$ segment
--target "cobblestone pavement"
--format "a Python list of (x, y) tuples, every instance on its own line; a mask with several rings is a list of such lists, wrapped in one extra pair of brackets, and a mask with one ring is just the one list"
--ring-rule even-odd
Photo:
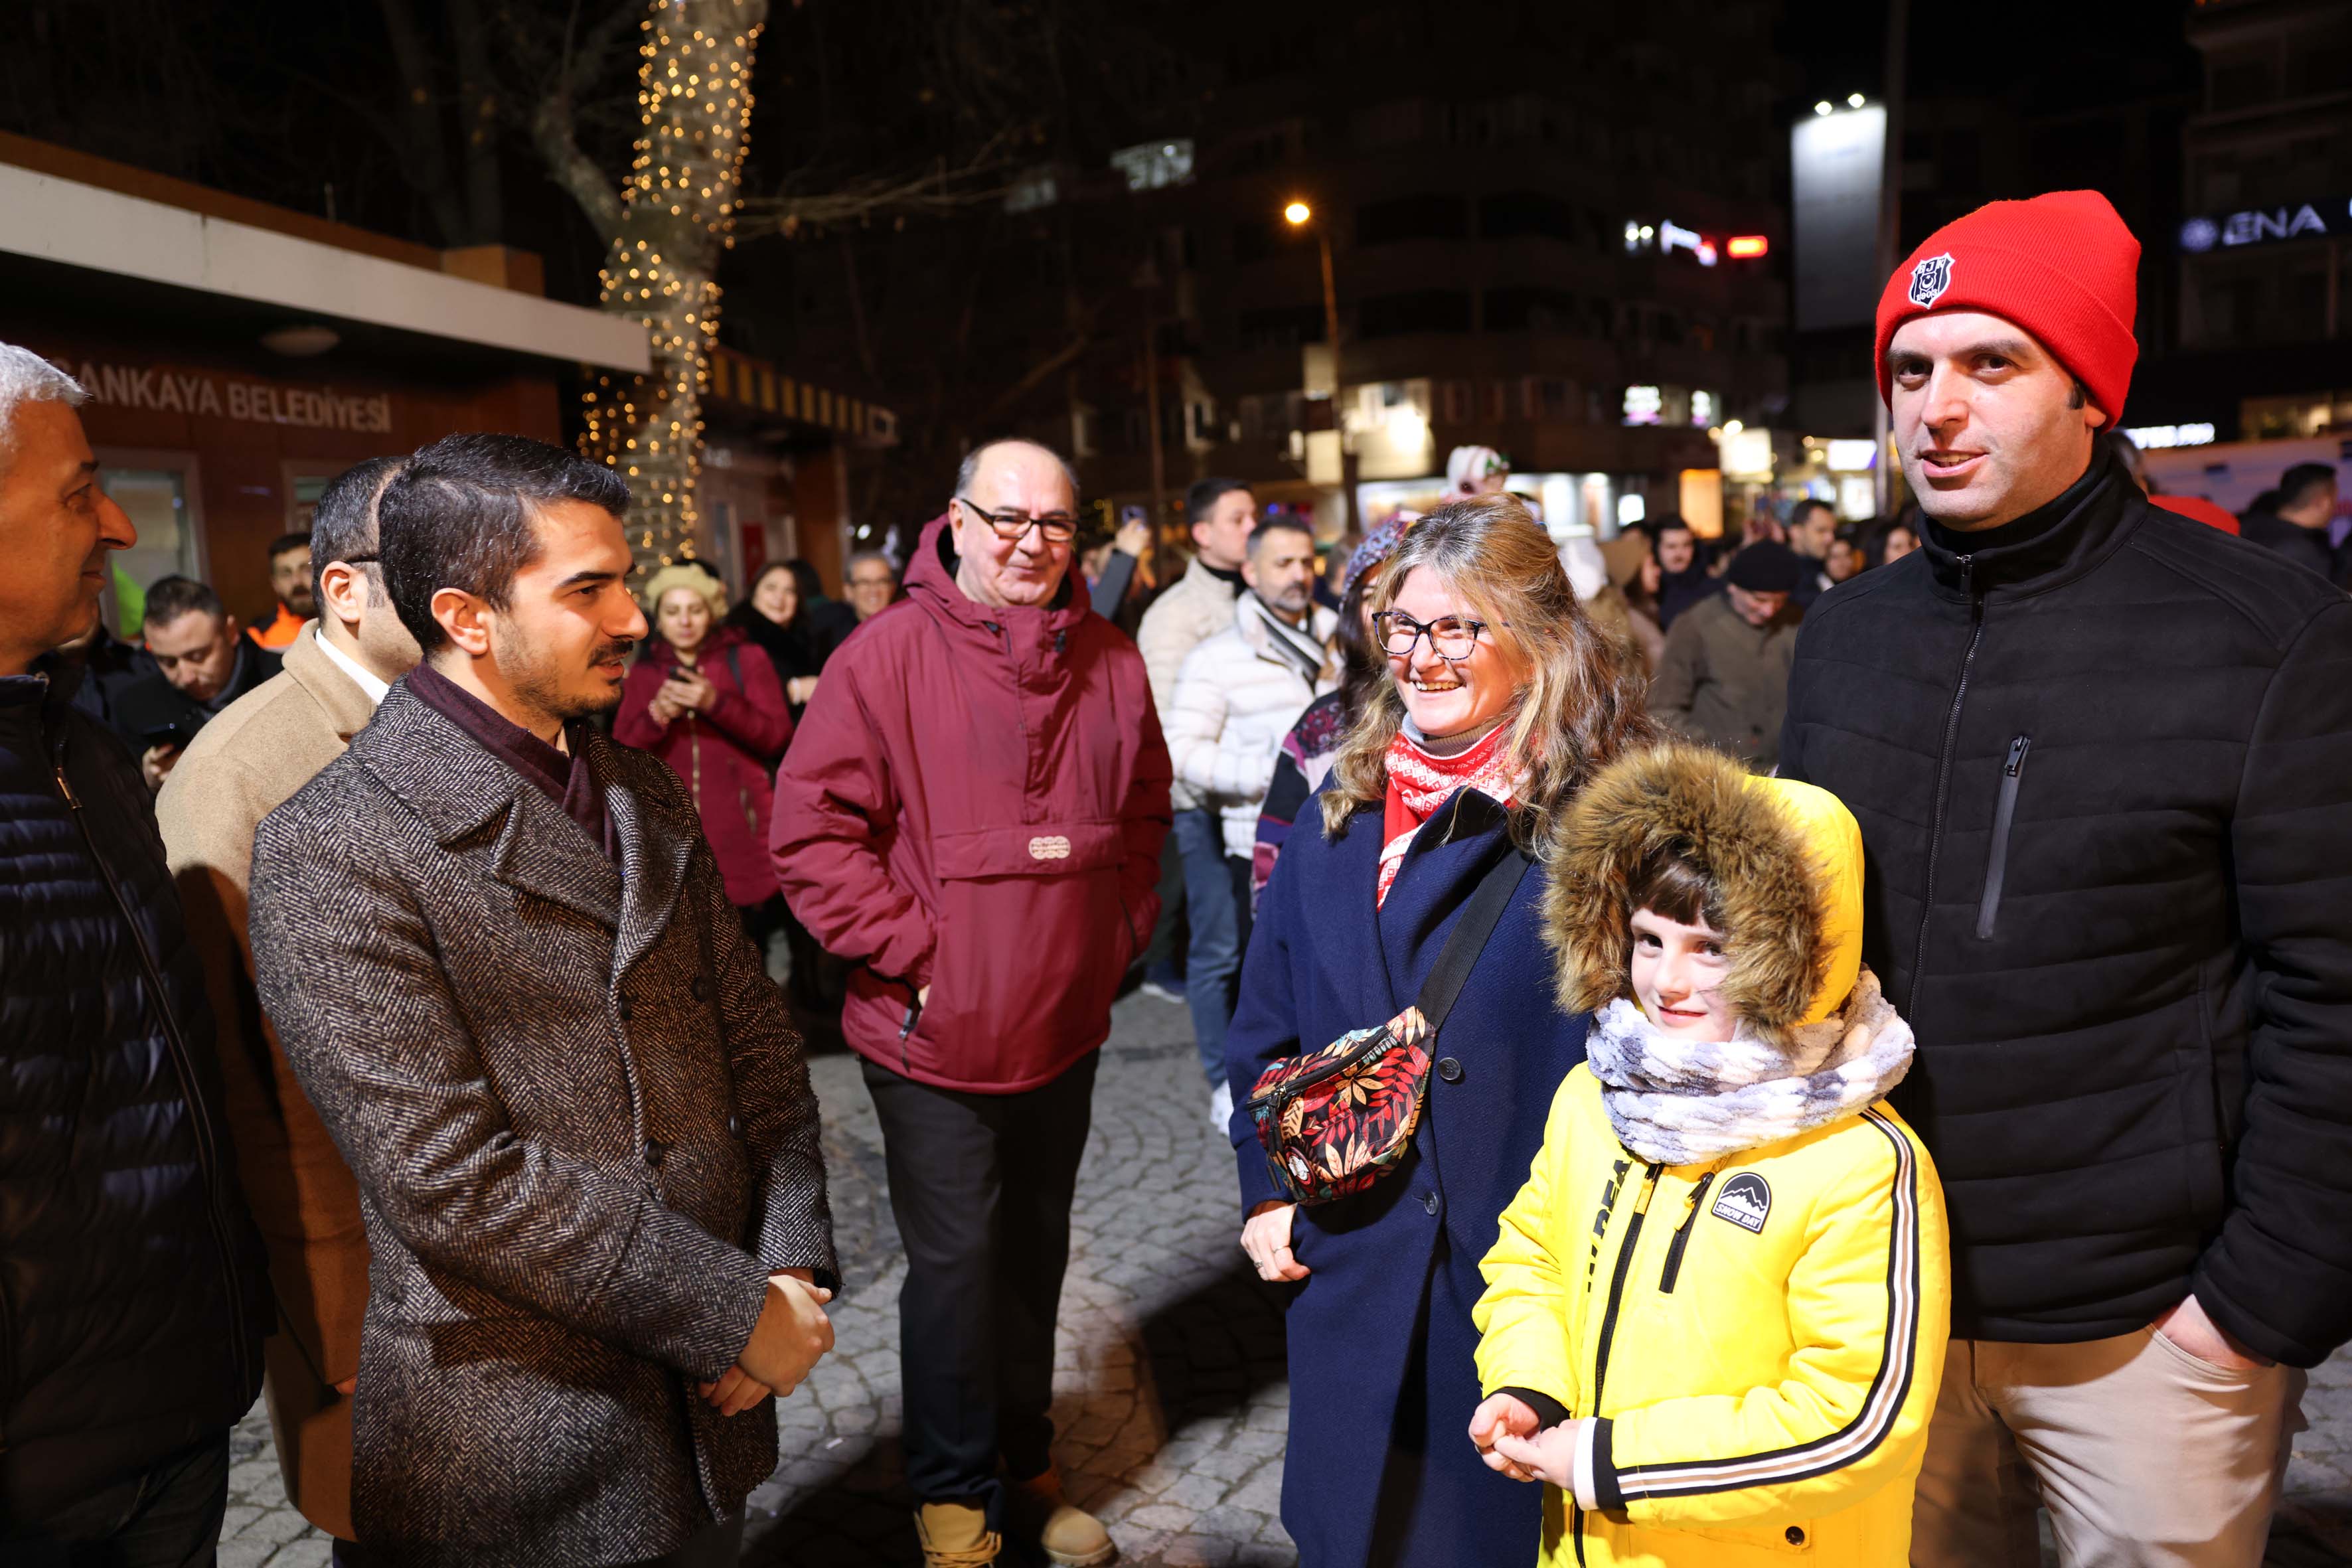
[[(1107, 1518), (1126, 1563), (1139, 1568), (1291, 1563), (1294, 1554), (1276, 1516), (1287, 1411), (1278, 1306), (1244, 1267), (1238, 1250), (1230, 1151), (1210, 1134), (1184, 1008), (1135, 994), (1119, 1004), (1097, 1087), (1093, 1130), (1080, 1182), (1056, 1371), (1057, 1450), (1074, 1499)], [(879, 1131), (852, 1058), (830, 1054), (812, 1064), (824, 1110), (836, 1226), (848, 1287), (834, 1310), (837, 1346), (803, 1388), (781, 1405), (782, 1463), (753, 1497), (744, 1563), (765, 1568), (856, 1568), (919, 1563), (900, 1476), (895, 1299), (902, 1274), (887, 1200)], [(2269, 1563), (2289, 1568), (2352, 1562), (2352, 1352), (2315, 1372)], [(327, 1562), (326, 1542), (285, 1503), (264, 1415), (257, 1407), (237, 1429), (222, 1568), (313, 1568)]]

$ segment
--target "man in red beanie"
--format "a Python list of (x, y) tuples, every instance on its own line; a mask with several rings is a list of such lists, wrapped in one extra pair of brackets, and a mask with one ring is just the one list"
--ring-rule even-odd
[(2246, 1566), (2260, 1561), (2307, 1368), (2352, 1334), (2352, 600), (2268, 552), (2151, 505), (2095, 435), (2121, 415), (2133, 370), (2137, 243), (2103, 196), (2078, 191), (1986, 206), (1934, 234), (1889, 280), (1876, 315), (1876, 371), (1925, 534), (1918, 552), (1822, 601), (1801, 627), (1779, 772), (1832, 790), (1860, 821), (1873, 877), (1864, 952), (1918, 1037), (1913, 1070), (1893, 1097), (1936, 1155), (1953, 1230), (1954, 1324), (1914, 1518), (1913, 1563), (2037, 1565), (2035, 1503), (2046, 1504), (2069, 1562)]

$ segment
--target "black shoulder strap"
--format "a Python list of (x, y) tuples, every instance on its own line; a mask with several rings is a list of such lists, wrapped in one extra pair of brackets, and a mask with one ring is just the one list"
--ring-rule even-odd
[(1513, 900), (1530, 862), (1516, 846), (1507, 848), (1480, 881), (1414, 1002), (1433, 1034), (1439, 1030), (1486, 942)]
[(730, 644), (726, 650), (728, 664), (739, 694), (749, 695), (743, 680), (740, 654), (740, 645)]

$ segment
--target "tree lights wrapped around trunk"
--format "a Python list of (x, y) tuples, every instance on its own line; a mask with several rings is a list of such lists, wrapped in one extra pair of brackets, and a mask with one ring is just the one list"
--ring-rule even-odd
[(721, 304), (716, 263), (731, 237), (752, 101), (751, 70), (768, 0), (653, 0), (642, 25), (639, 103), (643, 121), (631, 171), (616, 191), (595, 165), (568, 144), (556, 175), (611, 240), (602, 277), (604, 309), (642, 322), (649, 335), (653, 370), (646, 377), (601, 374), (586, 394), (584, 450), (625, 472), (635, 498), (629, 537), (639, 565), (650, 569), (691, 554), (698, 519), (695, 499), (703, 427), (701, 403)]

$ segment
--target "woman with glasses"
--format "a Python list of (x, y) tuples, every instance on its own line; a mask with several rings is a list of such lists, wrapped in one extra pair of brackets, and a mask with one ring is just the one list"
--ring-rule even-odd
[[(1306, 1568), (1437, 1568), (1531, 1561), (1539, 1542), (1538, 1500), (1483, 1465), (1464, 1435), (1481, 1397), (1471, 1310), (1485, 1288), (1478, 1268), (1541, 1142), (1544, 1117), (1559, 1083), (1581, 1058), (1586, 1018), (1559, 1010), (1540, 930), (1548, 871), (1528, 861), (1547, 821), (1599, 767), (1659, 733), (1643, 711), (1638, 657), (1582, 612), (1549, 535), (1516, 498), (1496, 494), (1447, 503), (1416, 523), (1368, 591), (1374, 646), (1387, 669), (1341, 743), (1324, 790), (1290, 836), (1264, 895), (1227, 1045), (1246, 1252), (1263, 1279), (1296, 1284), (1286, 1311), (1291, 1395), (1282, 1515)], [(1275, 1183), (1245, 1104), (1264, 1069), (1392, 1018), (1416, 1000), (1473, 895), (1494, 877), (1513, 889), (1439, 1031), (1410, 1151), (1363, 1190), (1310, 1206), (1290, 1204)]]

